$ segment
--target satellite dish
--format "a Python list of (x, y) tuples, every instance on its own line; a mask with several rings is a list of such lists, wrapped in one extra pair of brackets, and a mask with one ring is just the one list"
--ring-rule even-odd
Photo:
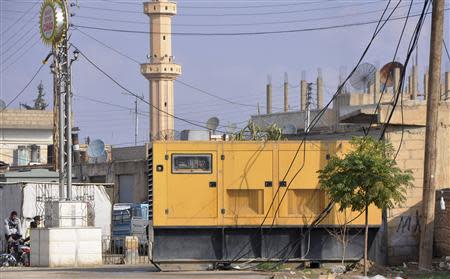
[(282, 133), (286, 135), (290, 135), (295, 134), (297, 133), (297, 129), (295, 125), (291, 124), (286, 124), (283, 128)]
[(108, 156), (108, 154), (106, 150), (104, 150), (102, 154), (98, 157), (96, 158), (96, 162), (101, 163), (107, 162)]
[(365, 91), (370, 83), (372, 83), (375, 78), (376, 68), (375, 66), (369, 63), (362, 63), (357, 67), (355, 71), (349, 79), (351, 86), (358, 90), (363, 90)]
[(99, 139), (98, 139), (91, 141), (88, 146), (87, 153), (89, 157), (94, 158), (101, 157), (103, 154), (105, 150), (105, 145), (103, 141)]
[(216, 117), (212, 117), (207, 120), (206, 125), (208, 129), (208, 130), (215, 131), (217, 128), (219, 124), (219, 119)]
[(393, 61), (395, 62), (386, 63), (388, 64), (384, 65), (380, 71), (380, 81), (382, 85), (383, 83), (385, 87), (392, 87), (394, 84), (394, 70), (399, 67), (400, 72), (402, 71), (404, 66), (401, 63)]
[(2, 110), (6, 109), (6, 104), (1, 98), (0, 100), (0, 110)]
[(231, 123), (227, 125), (226, 130), (227, 133), (232, 134), (236, 132), (237, 128), (237, 124), (235, 123)]

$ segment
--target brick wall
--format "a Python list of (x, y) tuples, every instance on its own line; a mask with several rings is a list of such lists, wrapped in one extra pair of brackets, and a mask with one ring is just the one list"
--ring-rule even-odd
[[(450, 187), (441, 191), (436, 191), (436, 200), (435, 223), (434, 248), (434, 253), (436, 257), (450, 256)], [(442, 196), (446, 205), (445, 210), (440, 209), (440, 202)]]

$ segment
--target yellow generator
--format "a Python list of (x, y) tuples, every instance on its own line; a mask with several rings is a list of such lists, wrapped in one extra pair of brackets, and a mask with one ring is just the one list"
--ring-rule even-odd
[[(271, 141), (267, 142), (239, 141), (208, 142), (204, 141), (173, 141), (169, 142), (153, 142), (148, 150), (149, 179), (150, 243), (153, 260), (157, 262), (178, 261), (227, 261), (253, 259), (281, 259), (337, 260), (342, 258), (342, 242), (338, 234), (344, 224), (348, 223), (350, 237), (346, 249), (346, 259), (358, 259), (362, 256), (364, 215), (359, 212), (339, 212), (319, 187), (317, 171), (323, 168), (332, 155), (344, 155), (349, 146), (348, 141)], [(382, 221), (381, 210), (371, 206), (369, 211), (370, 241), (374, 240)]]

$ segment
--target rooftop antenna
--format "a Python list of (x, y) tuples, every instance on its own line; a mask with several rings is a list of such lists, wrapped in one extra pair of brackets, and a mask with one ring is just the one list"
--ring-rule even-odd
[(362, 63), (357, 67), (355, 71), (352, 75), (349, 80), (352, 87), (358, 90), (364, 90), (364, 93), (368, 92), (367, 91), (368, 85), (372, 83), (373, 82), (375, 78), (376, 68), (373, 64), (367, 63)]
[(232, 134), (236, 132), (237, 128), (237, 124), (235, 123), (229, 123), (226, 128), (226, 132), (229, 134)]
[(208, 129), (208, 130), (212, 132), (212, 134), (214, 134), (219, 124), (219, 119), (216, 117), (212, 117), (207, 120), (206, 125)]

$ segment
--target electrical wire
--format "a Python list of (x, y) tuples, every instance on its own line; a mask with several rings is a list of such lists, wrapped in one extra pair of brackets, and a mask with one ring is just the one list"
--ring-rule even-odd
[[(301, 142), (295, 153), (287, 170), (282, 181), (284, 181), (292, 168), (295, 161), (299, 153), (301, 148), (305, 144), (306, 138), (309, 134), (314, 126), (318, 123), (320, 119), (336, 97), (341, 93), (341, 90), (356, 70), (359, 65), (362, 61), (370, 48), (374, 40), (390, 19), (394, 13), (395, 9), (392, 10), (387, 18), (383, 21), (384, 16), (390, 5), (391, 0), (389, 0), (384, 11), (381, 16), (378, 22), (372, 37), (369, 42), (352, 71), (347, 77), (343, 83), (339, 86), (336, 92), (331, 99), (313, 119), (312, 119), (310, 127), (305, 133)], [(273, 219), (274, 220), (283, 200), (285, 197), (288, 190), (295, 178), (300, 172), (304, 168), (301, 165), (299, 169), (291, 179), (285, 190), (283, 195), (279, 202), (279, 206), (273, 215)], [(263, 220), (260, 227), (261, 229), (264, 223), (267, 218), (271, 208), (272, 207), (281, 187), (278, 188), (273, 198), (266, 215)], [(248, 242), (237, 254), (232, 260), (231, 262), (234, 262), (246, 255), (240, 255), (244, 249), (248, 246), (250, 242)], [(306, 158), (306, 148), (304, 148), (304, 158)], [(401, 1), (399, 0), (396, 6), (397, 8)], [(272, 222), (271, 228), (273, 226), (274, 222), (273, 220)]]
[[(26, 45), (26, 44), (23, 45), (12, 54), (6, 58), (4, 62), (3, 60), (1, 67), (0, 66), (1, 72), (2, 74), (6, 72), (6, 70), (10, 68), (13, 65), (20, 61), (20, 59), (26, 56), (24, 55), (38, 43), (40, 42), (40, 38), (36, 38), (32, 44), (21, 52), (19, 54), (19, 51), (23, 49)], [(13, 56), (17, 54), (18, 54), (12, 62), (5, 66), (4, 65), (5, 62), (11, 59), (11, 57), (15, 57)]]
[[(220, 36), (254, 36), (261, 35), (282, 34), (297, 33), (328, 30), (351, 27), (369, 25), (378, 23), (378, 21), (365, 21), (363, 22), (359, 22), (336, 25), (330, 25), (326, 26), (305, 28), (284, 30), (265, 31), (251, 32), (225, 32), (221, 33), (193, 32), (173, 32), (170, 34), (177, 36), (203, 36), (207, 37)], [(119, 29), (99, 27), (94, 26), (82, 25), (73, 24), (72, 26), (79, 28), (105, 31), (114, 32), (124, 33), (147, 34), (168, 34), (163, 32), (155, 32), (135, 30), (123, 29)], [(405, 19), (407, 16), (401, 16), (399, 17), (395, 17), (390, 19), (391, 23), (393, 21)], [(413, 14), (415, 15), (410, 15), (410, 17), (417, 17), (421, 14)], [(445, 11), (450, 10), (450, 8), (446, 8)]]
[(75, 27), (74, 30), (81, 33), (83, 35), (95, 41), (105, 47), (122, 56), (132, 61), (138, 65), (139, 65), (142, 63), (136, 59), (135, 59), (120, 51), (110, 46), (99, 40), (93, 36)]
[[(168, 116), (173, 118), (184, 122), (204, 129), (209, 130), (206, 126), (195, 123), (194, 121), (182, 118), (169, 113), (161, 109), (147, 101), (146, 99), (133, 92), (124, 86), (115, 79), (96, 64), (81, 51), (78, 47), (73, 44), (72, 44), (89, 63), (95, 68), (108, 78), (119, 87), (138, 99), (143, 102), (149, 105), (160, 112), (167, 115)], [(217, 129), (218, 132), (225, 133), (225, 132), (218, 130)]]
[[(381, 12), (384, 10), (382, 9), (378, 9), (376, 10), (371, 10), (362, 12), (352, 13), (342, 15), (338, 15), (319, 17), (306, 18), (302, 19), (282, 21), (273, 21), (242, 23), (221, 23), (205, 24), (207, 23), (200, 24), (196, 24), (174, 23), (170, 24), (171, 26), (190, 27), (224, 27), (251, 26), (272, 25), (293, 23), (310, 22), (342, 18), (348, 18), (354, 16), (359, 16)], [(80, 15), (76, 15), (76, 18), (88, 19), (91, 20), (108, 22), (136, 24), (145, 25), (149, 25), (148, 21), (121, 20), (120, 19), (99, 17), (86, 16)], [(398, 7), (400, 8), (408, 7), (410, 5), (402, 5)], [(417, 5), (421, 3), (414, 3)], [(165, 25), (164, 23), (160, 25)]]
[(31, 83), (39, 73), (44, 66), (45, 64), (42, 63), (38, 69), (32, 77), (27, 83), (21, 91), (7, 103), (7, 104), (0, 112), (2, 112), (6, 110), (14, 101), (22, 95)]
[[(428, 13), (425, 11), (427, 11), (426, 7), (428, 3), (424, 3), (424, 9), (423, 9), (421, 18), (419, 20), (417, 25), (416, 26), (416, 31), (418, 32), (414, 32), (412, 38), (414, 38), (414, 43), (410, 43), (409, 52), (405, 64), (407, 65), (408, 62), (411, 54), (413, 51), (415, 47), (415, 43), (417, 42), (419, 34), (420, 34), (420, 30), (423, 25), (424, 20), (424, 16)], [(352, 222), (360, 216), (364, 211), (362, 212), (350, 221), (347, 223), (351, 223)], [(397, 155), (400, 148), (400, 146), (397, 152), (397, 153)], [(399, 91), (401, 87), (399, 85)], [(396, 94), (399, 95), (400, 95), (400, 93)], [(406, 26), (406, 22), (407, 22), (406, 20), (405, 24)], [(287, 259), (289, 257), (288, 255)]]
[[(411, 1), (410, 9), (408, 11), (407, 17), (403, 26), (395, 51), (391, 62), (394, 62), (399, 50), (403, 37), (409, 17), (410, 12), (413, 1)], [(375, 115), (380, 108), (383, 97), (387, 90), (387, 86), (383, 86), (382, 92), (381, 93), (374, 111)], [(364, 131), (365, 136), (369, 135), (371, 128), (374, 123), (375, 120), (372, 119), (368, 126), (367, 130)]]
[[(258, 106), (256, 105), (247, 104), (238, 102), (225, 98), (219, 96), (215, 94), (209, 92), (205, 90), (199, 88), (184, 81), (178, 79), (174, 80), (182, 85), (195, 90), (199, 92), (220, 100), (227, 103), (246, 107), (258, 108)], [(142, 64), (139, 61), (112, 47), (97, 39), (93, 36), (75, 27), (74, 30), (75, 30), (88, 37), (94, 40), (103, 46), (128, 59), (138, 65)]]
[[(341, 5), (326, 7), (320, 7), (307, 9), (303, 9), (283, 11), (260, 12), (250, 13), (229, 13), (213, 14), (215, 13), (207, 14), (197, 14), (181, 13), (176, 16), (183, 17), (225, 17), (248, 16), (261, 16), (268, 15), (266, 16), (275, 15), (296, 14), (315, 11), (322, 11), (338, 9), (347, 8), (351, 8), (359, 6), (364, 6), (371, 5), (377, 3), (376, 1), (370, 2), (353, 3), (348, 5)], [(140, 14), (144, 12), (140, 11), (110, 8), (91, 6), (82, 4), (83, 5), (79, 5), (80, 10), (84, 8), (88, 9), (105, 11), (125, 13)]]
[[(322, 3), (322, 1), (310, 1), (306, 3), (305, 2), (297, 3), (289, 3), (271, 4), (259, 5), (237, 6), (195, 6), (181, 5), (177, 5), (178, 8), (195, 9), (243, 9), (258, 8), (279, 7), (283, 7), (304, 5)], [(137, 5), (142, 6), (142, 4), (141, 3), (122, 1), (117, 1), (101, 0), (108, 3), (118, 4)]]
[(444, 39), (443, 38), (443, 43), (444, 47), (447, 57), (447, 58), (450, 62), (450, 56), (446, 43)]
[[(36, 1), (28, 10), (21, 12), (23, 11), (17, 11), (18, 13), (22, 13), (22, 15), (15, 21), (10, 25), (4, 29), (5, 31), (0, 35), (2, 36), (6, 34), (7, 32), (12, 30), (14, 26), (16, 26), (17, 23), (32, 10), (36, 5), (40, 3), (40, 1)], [(3, 11), (8, 11), (10, 10), (3, 9)], [(17, 12), (15, 11), (9, 11), (12, 12)]]

